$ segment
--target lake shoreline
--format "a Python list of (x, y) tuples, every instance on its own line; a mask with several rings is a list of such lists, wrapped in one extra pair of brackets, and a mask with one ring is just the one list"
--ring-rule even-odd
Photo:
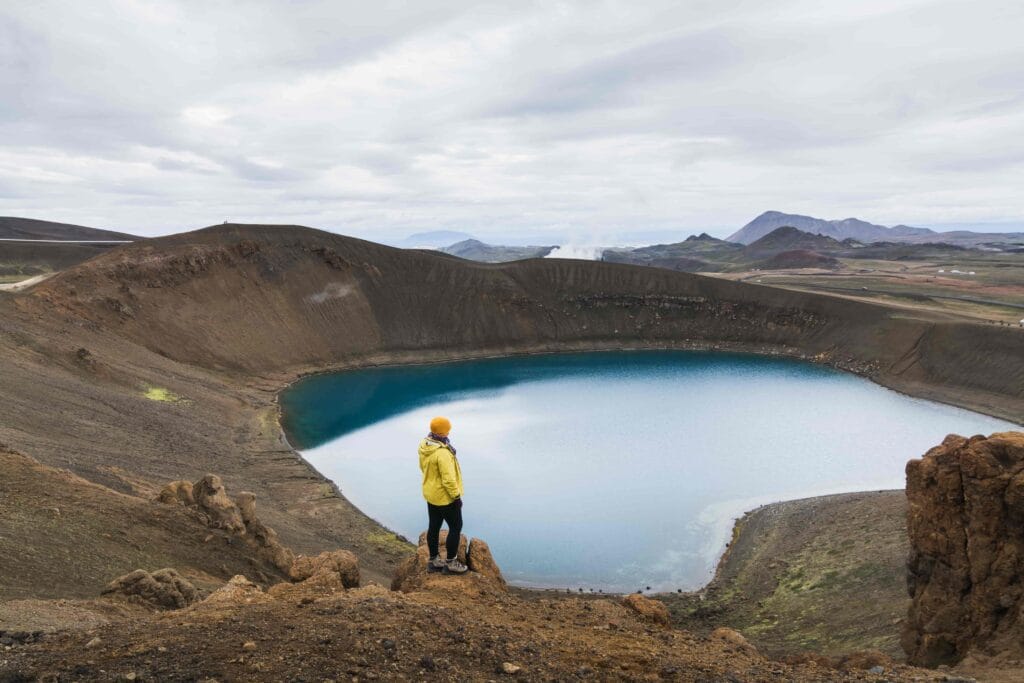
[[(880, 387), (914, 399), (931, 400), (925, 397), (896, 389), (857, 369), (817, 357), (811, 357), (789, 348), (752, 348), (748, 345), (736, 344), (698, 344), (687, 342), (673, 345), (642, 345), (573, 349), (546, 349), (505, 353), (476, 352), (471, 354), (446, 354), (443, 358), (434, 353), (425, 358), (416, 354), (388, 354), (387, 358), (376, 357), (308, 371), (299, 374), (284, 385), (275, 395), (277, 426), (283, 443), (295, 452), (305, 465), (330, 482), (337, 495), (342, 496), (341, 488), (337, 482), (327, 477), (307, 460), (293, 444), (293, 439), (284, 426), (284, 413), (280, 396), (298, 382), (314, 376), (372, 369), (432, 366), (482, 360), (522, 358), (536, 356), (569, 355), (599, 353), (700, 352), (787, 359), (823, 366), (865, 379)], [(858, 489), (841, 487), (822, 493), (801, 497), (770, 500), (756, 507), (746, 508), (721, 521), (721, 526), (733, 529), (745, 516), (762, 507), (803, 500), (814, 500), (858, 493)], [(696, 594), (706, 589), (714, 582), (718, 572), (727, 559), (730, 548), (728, 530), (722, 537), (711, 574), (704, 584), (686, 593)], [(577, 586), (516, 585), (518, 589), (531, 591), (563, 593), (567, 590), (577, 593)], [(972, 410), (960, 402), (934, 401), (966, 410)], [(383, 528), (403, 538), (392, 529), (367, 515)], [(980, 414), (998, 418), (1003, 416), (974, 410)], [(907, 459), (917, 457), (919, 453), (909, 453)]]

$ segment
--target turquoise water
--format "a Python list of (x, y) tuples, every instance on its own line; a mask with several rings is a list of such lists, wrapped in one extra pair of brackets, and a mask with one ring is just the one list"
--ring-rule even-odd
[(905, 462), (939, 443), (948, 433), (975, 434), (1015, 429), (1009, 422), (897, 394), (858, 377), (799, 361), (742, 355), (686, 352), (623, 352), (528, 357), (357, 371), (310, 377), (281, 394), (285, 428), (294, 445), (360, 509), (397, 532), (414, 540), (427, 524), (416, 451), (432, 415), (449, 416), (465, 482), (465, 533), (486, 539), (508, 579), (520, 585), (619, 591), (695, 589), (708, 580), (729, 536), (733, 520), (745, 511), (768, 502), (846, 491), (902, 488)]

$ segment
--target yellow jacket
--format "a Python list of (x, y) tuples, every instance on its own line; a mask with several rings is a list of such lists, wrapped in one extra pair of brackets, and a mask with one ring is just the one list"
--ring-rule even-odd
[(427, 437), (421, 442), (418, 450), (420, 467), (423, 475), (422, 492), (427, 502), (434, 505), (443, 506), (451, 503), (462, 495), (463, 489), (460, 466), (454, 454), (445, 444)]

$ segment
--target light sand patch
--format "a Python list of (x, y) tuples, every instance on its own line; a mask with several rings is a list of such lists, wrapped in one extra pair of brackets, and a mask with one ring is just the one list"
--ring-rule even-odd
[(319, 304), (331, 299), (345, 298), (355, 292), (355, 288), (352, 284), (334, 283), (330, 283), (321, 291), (305, 298), (308, 302)]

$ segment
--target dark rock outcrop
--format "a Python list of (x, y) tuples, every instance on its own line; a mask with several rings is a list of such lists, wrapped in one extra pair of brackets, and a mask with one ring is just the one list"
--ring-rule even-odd
[[(294, 553), (280, 542), (275, 531), (261, 522), (257, 515), (255, 506), (256, 496), (250, 492), (240, 492), (233, 501), (228, 495), (219, 476), (208, 474), (194, 484), (181, 480), (172, 482), (163, 487), (157, 498), (158, 502), (166, 504), (180, 504), (193, 508), (200, 513), (208, 526), (215, 529), (222, 529), (241, 537), (253, 550), (256, 557), (270, 564), (283, 573), (288, 574), (292, 569), (295, 558)], [(358, 585), (358, 569), (355, 580)]]
[(111, 582), (102, 592), (104, 596), (122, 598), (134, 603), (147, 605), (159, 609), (181, 609), (197, 602), (201, 599), (200, 593), (192, 584), (173, 569), (165, 568), (152, 573), (139, 569), (118, 578)]
[(1024, 520), (1024, 433), (1011, 432), (967, 438), (951, 435), (921, 458), (907, 464), (908, 528), (912, 549), (908, 564), (908, 588), (912, 601), (901, 639), (910, 663), (932, 666), (960, 661), (973, 648), (985, 653), (1024, 653)]

